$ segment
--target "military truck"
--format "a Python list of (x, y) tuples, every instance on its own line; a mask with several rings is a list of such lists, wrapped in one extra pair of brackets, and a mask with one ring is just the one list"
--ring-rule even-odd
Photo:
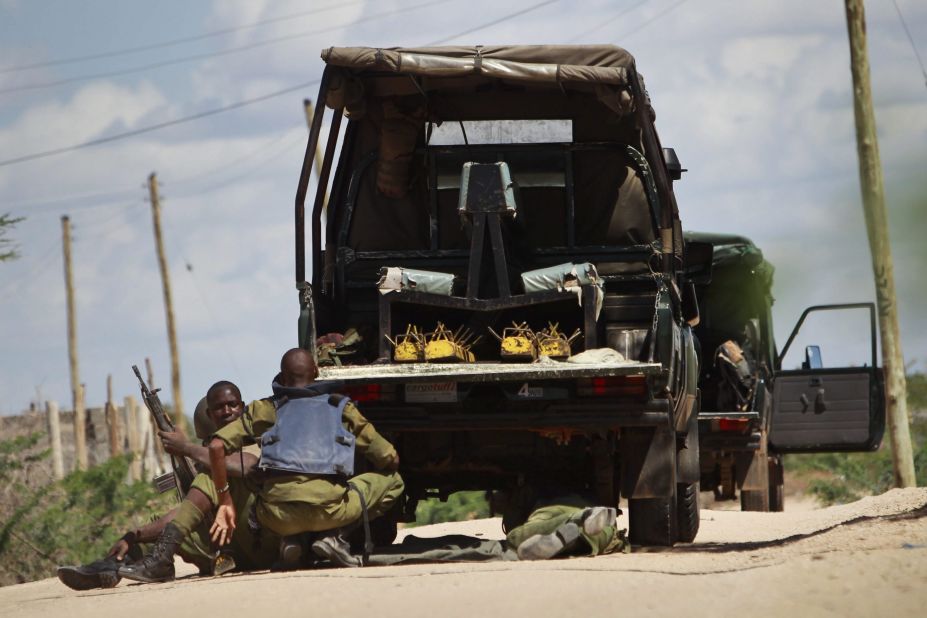
[[(414, 49), (330, 48), (323, 51), (324, 70), (295, 201), (296, 284), (300, 305), (298, 344), (339, 362), (323, 369), (322, 378), (344, 381), (344, 391), (361, 403), (365, 415), (398, 446), (406, 488), (406, 503), (394, 517), (409, 520), (419, 499), (470, 489), (580, 493), (606, 505), (628, 499), (631, 542), (661, 546), (694, 540), (699, 524), (698, 361), (692, 327), (699, 319), (695, 280), (706, 277), (704, 262), (690, 266), (672, 184), (683, 172), (673, 150), (663, 149), (654, 126), (655, 114), (632, 55), (615, 46), (464, 46)], [(311, 169), (318, 148), (322, 161), (311, 206), (307, 208)], [(337, 346), (351, 340), (350, 354)]]
[[(869, 451), (877, 449), (883, 436), (885, 416), (884, 379), (876, 358), (875, 308), (872, 303), (839, 304), (810, 307), (801, 316), (781, 352), (776, 349), (771, 309), (774, 268), (749, 238), (728, 234), (686, 232), (685, 238), (701, 316), (693, 331), (700, 349), (699, 389), (700, 393), (699, 430), (701, 465), (701, 490), (713, 490), (718, 499), (735, 499), (738, 491), (743, 511), (783, 511), (783, 454), (797, 452)], [(851, 312), (867, 312), (870, 332), (857, 332), (844, 338), (868, 342), (869, 356), (858, 367), (824, 367), (820, 345), (807, 345), (801, 370), (783, 370), (782, 361), (809, 315), (819, 312)]]

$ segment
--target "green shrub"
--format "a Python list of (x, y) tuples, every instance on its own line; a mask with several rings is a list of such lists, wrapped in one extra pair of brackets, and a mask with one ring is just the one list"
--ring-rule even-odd
[(136, 528), (170, 509), (176, 503), (172, 494), (159, 495), (148, 482), (127, 483), (129, 457), (116, 457), (85, 471), (75, 471), (59, 482), (35, 484), (36, 467), (30, 465), (47, 456), (47, 451), (38, 451), (35, 447), (41, 434), (0, 440), (0, 482), (7, 484), (5, 499), (0, 510), (0, 586), (52, 576), (57, 565), (86, 563), (100, 558), (125, 531)]
[(413, 525), (424, 525), (447, 522), (461, 521), (489, 517), (489, 506), (485, 498), (485, 493), (481, 491), (463, 491), (451, 494), (445, 502), (435, 499), (422, 500), (418, 505), (416, 511), (416, 521)]

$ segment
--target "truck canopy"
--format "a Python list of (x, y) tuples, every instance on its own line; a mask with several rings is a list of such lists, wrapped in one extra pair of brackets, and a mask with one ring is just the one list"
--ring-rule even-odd
[(634, 67), (634, 58), (620, 46), (598, 46), (471, 46), (423, 48), (394, 48), (332, 47), (322, 51), (322, 59), (328, 64), (356, 70), (367, 70), (408, 74), (424, 77), (442, 77), (480, 75), (529, 82), (555, 83), (566, 82), (581, 82), (625, 86), (628, 82), (628, 71)]

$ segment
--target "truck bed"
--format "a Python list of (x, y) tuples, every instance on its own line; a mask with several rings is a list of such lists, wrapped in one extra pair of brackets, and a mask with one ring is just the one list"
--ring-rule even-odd
[(425, 363), (373, 364), (360, 366), (320, 367), (320, 380), (339, 380), (348, 383), (416, 383), (441, 381), (446, 382), (500, 382), (526, 380), (542, 380), (621, 376), (637, 376), (658, 374), (663, 369), (659, 363), (644, 363), (632, 361), (595, 364), (580, 364), (556, 361), (533, 363), (513, 363), (491, 362), (465, 363)]

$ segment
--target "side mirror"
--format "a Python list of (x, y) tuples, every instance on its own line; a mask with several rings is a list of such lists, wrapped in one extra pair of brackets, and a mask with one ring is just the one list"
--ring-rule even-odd
[(675, 151), (673, 148), (663, 148), (663, 156), (666, 168), (669, 176), (673, 181), (680, 180), (683, 172), (689, 171), (686, 169), (682, 168), (681, 164)]
[(811, 345), (806, 347), (805, 352), (805, 359), (802, 365), (802, 369), (808, 370), (809, 369), (824, 369), (820, 347), (816, 345)]

